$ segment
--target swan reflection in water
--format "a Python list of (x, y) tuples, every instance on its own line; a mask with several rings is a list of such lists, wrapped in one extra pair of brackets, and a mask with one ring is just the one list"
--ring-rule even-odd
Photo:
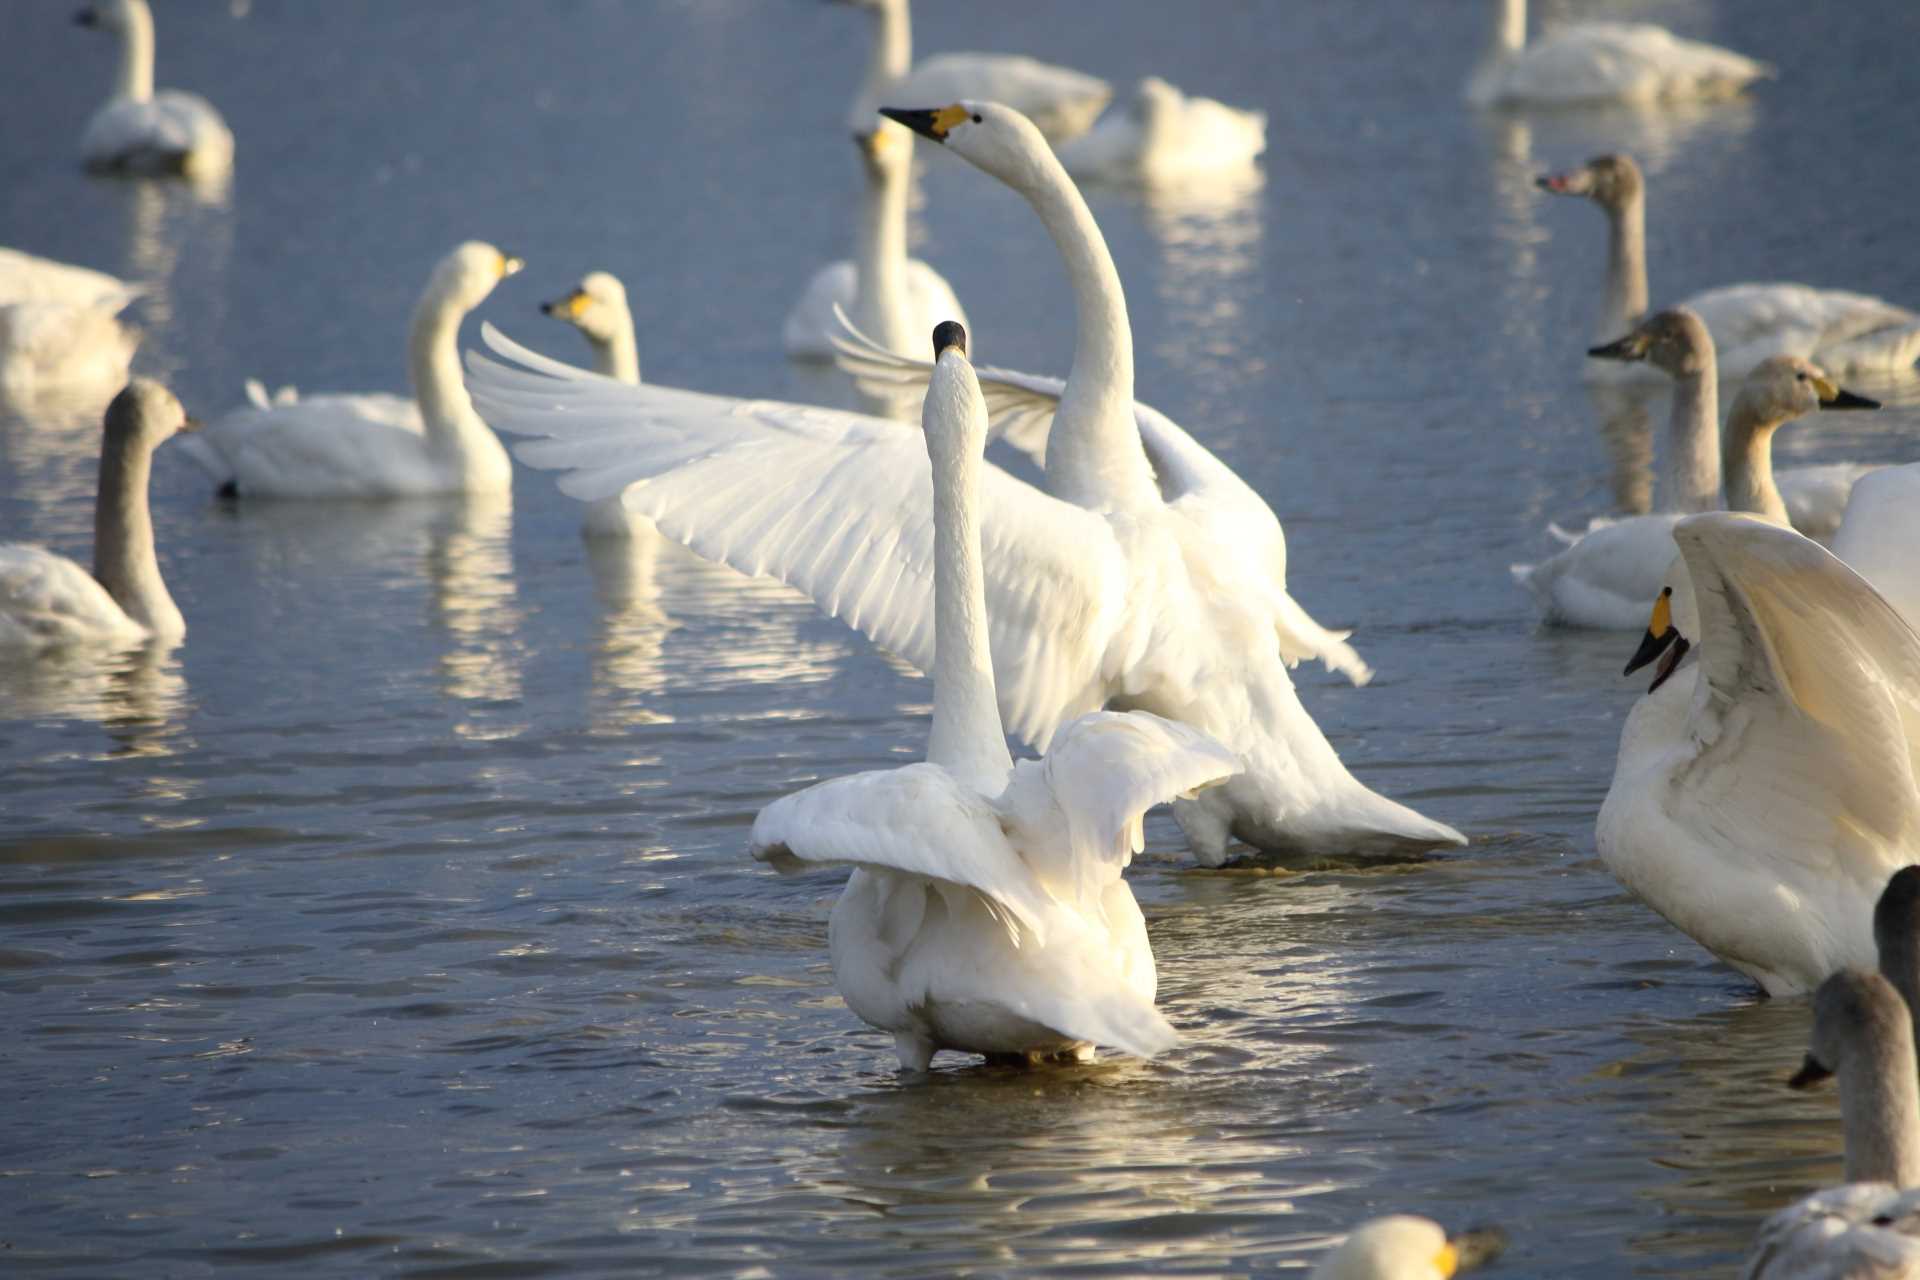
[(113, 742), (109, 755), (168, 756), (192, 749), (194, 743), (185, 736), (189, 694), (176, 648), (151, 644), (113, 654), (94, 650), (7, 661), (0, 669), (0, 723), (23, 721), (75, 721), (99, 724)]

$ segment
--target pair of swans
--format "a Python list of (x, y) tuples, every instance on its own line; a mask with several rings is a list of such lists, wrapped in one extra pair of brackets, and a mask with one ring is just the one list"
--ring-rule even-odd
[(1467, 99), (1482, 107), (1627, 103), (1643, 106), (1733, 97), (1754, 81), (1774, 74), (1770, 65), (1716, 46), (1677, 37), (1651, 24), (1599, 22), (1569, 24), (1527, 42), (1527, 0), (1497, 0), (1501, 8), (1491, 48), (1468, 82)]
[(139, 336), (117, 317), (143, 290), (105, 273), (0, 247), (0, 394), (21, 400), (50, 389), (123, 386)]
[(153, 18), (146, 0), (93, 0), (76, 17), (81, 25), (101, 29), (118, 38), (120, 59), (112, 96), (91, 119), (82, 140), (83, 159), (90, 169), (138, 174), (179, 174), (198, 179), (218, 178), (231, 168), (235, 140), (219, 113), (201, 96), (178, 90), (153, 89), (155, 40)]
[[(1742, 283), (1696, 293), (1679, 303), (1698, 314), (1711, 332), (1718, 349), (1720, 376), (1730, 379), (1742, 378), (1766, 358), (1787, 353), (1812, 359), (1840, 376), (1909, 371), (1920, 356), (1920, 314), (1868, 295), (1788, 283)], [(1648, 307), (1645, 219), (1645, 177), (1636, 162), (1625, 154), (1606, 154), (1567, 172), (1539, 177), (1536, 185), (1552, 194), (1590, 199), (1604, 211), (1610, 228), (1605, 283), (1595, 338), (1600, 344), (1617, 339), (1643, 317)], [(1603, 381), (1617, 376), (1613, 366), (1589, 364), (1584, 375)]]
[(27, 656), (83, 650), (122, 650), (148, 644), (172, 646), (186, 635), (185, 620), (167, 589), (158, 566), (148, 495), (152, 451), (190, 424), (177, 398), (160, 383), (137, 377), (112, 400), (105, 413), (95, 516), (94, 566), (91, 573), (69, 558), (28, 543), (0, 543), (0, 655)]
[[(1230, 835), (1268, 850), (1393, 849), (1463, 843), (1458, 833), (1372, 792), (1351, 776), (1299, 702), (1287, 666), (1311, 656), (1362, 680), (1368, 672), (1341, 635), (1318, 626), (1287, 593), (1285, 537), (1271, 509), (1239, 477), (1163, 415), (1133, 400), (1132, 336), (1117, 270), (1086, 204), (1032, 123), (1000, 104), (964, 102), (936, 110), (889, 113), (1022, 193), (1049, 230), (1066, 264), (1079, 315), (1073, 370), (1064, 384), (1017, 374), (988, 374), (985, 393), (997, 410), (1049, 431), (1043, 492), (990, 465), (985, 472), (983, 526), (990, 627), (1001, 712), (1015, 734), (1043, 749), (1067, 720), (1105, 706), (1151, 711), (1209, 734), (1240, 756), (1245, 771), (1174, 809), (1194, 854), (1207, 866), (1222, 863)], [(515, 367), (472, 354), (468, 382), (482, 410), (500, 429), (540, 438), (515, 447), (528, 465), (563, 472), (561, 490), (586, 502), (614, 496), (699, 553), (750, 574), (778, 577), (924, 671), (934, 663), (929, 476), (915, 431), (898, 423), (828, 409), (614, 384), (537, 356), (487, 328), (486, 341)]]
[(457, 339), (460, 322), (504, 278), (522, 269), (521, 259), (484, 242), (470, 241), (455, 248), (434, 270), (414, 312), (407, 345), (414, 397), (382, 393), (300, 396), (287, 388), (271, 399), (255, 384), (249, 386), (251, 404), (221, 417), (192, 439), (190, 453), (225, 491), (241, 497), (360, 499), (510, 492), (512, 467), (504, 446), (475, 411), (461, 379)]
[(1624, 338), (1590, 353), (1603, 358), (1647, 362), (1669, 374), (1675, 382), (1664, 482), (1666, 513), (1596, 520), (1583, 536), (1562, 535), (1570, 544), (1544, 563), (1513, 566), (1512, 573), (1534, 596), (1547, 622), (1622, 631), (1639, 629), (1650, 601), (1658, 594), (1674, 556), (1672, 529), (1683, 516), (1719, 507), (1723, 484), (1727, 508), (1830, 536), (1838, 526), (1850, 491), (1865, 469), (1841, 464), (1774, 472), (1771, 461), (1772, 436), (1784, 423), (1817, 410), (1874, 409), (1878, 403), (1835, 386), (1820, 368), (1798, 357), (1776, 356), (1755, 369), (1736, 395), (1723, 432), (1718, 425), (1718, 382), (1713, 341), (1704, 323), (1686, 308), (1659, 312)]
[(1042, 760), (1013, 763), (1002, 728), (987, 637), (988, 600), (981, 554), (981, 497), (988, 418), (958, 324), (946, 321), (934, 331), (936, 365), (923, 406), (923, 433), (932, 473), (934, 659), (932, 720), (925, 763), (825, 781), (768, 805), (755, 819), (752, 856), (787, 871), (840, 863), (856, 868), (831, 915), (829, 939), (836, 984), (850, 1009), (873, 1026), (892, 1033), (901, 1068), (921, 1072), (940, 1049), (1035, 1058), (1071, 1053), (1085, 1059), (1098, 1044), (1149, 1057), (1175, 1044), (1178, 1035), (1154, 1007), (1157, 975), (1141, 912), (1121, 873), (1142, 845), (1142, 821), (1149, 806), (1230, 776), (1238, 765), (1230, 752), (1196, 732), (1145, 713), (1094, 713), (1062, 727)]

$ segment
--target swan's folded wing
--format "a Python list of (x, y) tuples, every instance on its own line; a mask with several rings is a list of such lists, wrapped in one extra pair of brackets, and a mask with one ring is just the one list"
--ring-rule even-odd
[[(523, 349), (487, 327), (486, 340), (518, 369), (469, 352), (469, 385), (483, 417), (498, 429), (539, 438), (519, 443), (515, 455), (535, 468), (562, 471), (561, 491), (588, 503), (613, 496), (701, 555), (749, 574), (776, 577), (924, 671), (932, 665), (932, 487), (924, 439), (914, 427), (848, 412), (769, 401), (743, 401), (649, 385), (632, 386), (578, 370)], [(981, 530), (991, 639), (1002, 715), (1013, 733), (1043, 746), (1060, 723), (1104, 703), (1107, 644), (1126, 605), (1126, 563), (1104, 518), (1055, 499), (989, 465), (983, 470)]]
[(1920, 1271), (1920, 1191), (1898, 1189), (1889, 1184), (1861, 1182), (1825, 1189), (1773, 1213), (1763, 1222), (1743, 1271), (1741, 1280), (1810, 1280), (1815, 1277), (1903, 1277)]
[(1876, 588), (1915, 629), (1920, 631), (1920, 462), (1876, 471), (1860, 478), (1850, 492), (1842, 521), (1831, 542), (1833, 552)]
[[(1794, 848), (1830, 848), (1837, 837), (1863, 848), (1899, 849), (1920, 835), (1920, 638), (1873, 588), (1828, 551), (1793, 531), (1731, 513), (1710, 513), (1681, 520), (1674, 534), (1687, 563), (1699, 612), (1702, 684), (1690, 723), (1701, 750), (1684, 790), (1710, 808), (1718, 795), (1737, 796), (1744, 826), (1760, 819), (1788, 857)], [(1885, 876), (1877, 865), (1862, 874)], [(1769, 812), (1753, 814), (1757, 802)]]
[[(787, 873), (823, 865), (852, 865), (922, 876), (977, 891), (1044, 946), (1051, 900), (1044, 886), (1009, 843), (993, 805), (938, 766), (922, 763), (891, 770), (871, 771), (822, 782), (769, 804), (757, 815), (750, 840), (751, 856)], [(1021, 933), (1009, 928), (1011, 940), (1018, 946)]]

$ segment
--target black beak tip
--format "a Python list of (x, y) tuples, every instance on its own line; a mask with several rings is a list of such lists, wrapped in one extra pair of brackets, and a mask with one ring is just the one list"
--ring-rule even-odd
[(1841, 389), (1832, 401), (1823, 402), (1821, 407), (1825, 410), (1876, 410), (1882, 407), (1879, 401)]
[(934, 131), (935, 111), (924, 109), (911, 109), (880, 107), (879, 114), (910, 129), (917, 134), (935, 141), (944, 143), (945, 139)]

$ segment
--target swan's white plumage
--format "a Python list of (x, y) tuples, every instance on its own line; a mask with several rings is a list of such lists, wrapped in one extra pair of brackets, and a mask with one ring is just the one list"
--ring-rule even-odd
[(1697, 646), (1699, 657), (1638, 703), (1624, 727), (1614, 778), (1596, 823), (1600, 857), (1622, 883), (1681, 930), (1776, 995), (1808, 991), (1839, 967), (1873, 965), (1872, 909), (1890, 874), (1920, 854), (1920, 639), (1885, 600), (1835, 556), (1798, 534), (1733, 512), (1690, 516), (1674, 528), (1692, 589), (1674, 591), (1674, 626)]
[(50, 387), (117, 386), (123, 382), (139, 338), (116, 318), (143, 290), (111, 275), (0, 247), (0, 392), (23, 398)]
[(1789, 283), (1748, 283), (1719, 287), (1690, 296), (1682, 304), (1694, 310), (1707, 323), (1718, 349), (1721, 376), (1726, 379), (1743, 378), (1768, 357), (1785, 354), (1811, 359), (1836, 376), (1909, 371), (1920, 356), (1920, 314), (1870, 295)]
[(1882, 469), (1861, 478), (1852, 488), (1842, 520), (1832, 539), (1831, 551), (1869, 582), (1916, 630), (1920, 632), (1920, 463)]
[(201, 179), (219, 178), (231, 169), (235, 139), (217, 110), (200, 95), (178, 90), (153, 90), (154, 36), (152, 14), (145, 0), (97, 0), (81, 11), (82, 23), (112, 32), (119, 40), (121, 61), (114, 94), (92, 117), (82, 138), (82, 155), (89, 168), (141, 174), (178, 173)]
[[(786, 353), (795, 358), (826, 360), (834, 357), (830, 336), (835, 324), (835, 311), (854, 311), (858, 289), (858, 272), (852, 260), (838, 260), (819, 268), (783, 321), (782, 337)], [(951, 318), (965, 324), (965, 315), (951, 286), (938, 271), (919, 258), (906, 260), (902, 327), (918, 332), (930, 332), (935, 324)]]
[(0, 653), (13, 654), (80, 648), (120, 648), (136, 646), (151, 638), (148, 628), (131, 618), (87, 570), (69, 558), (32, 544), (0, 543)]
[(1678, 37), (1658, 26), (1638, 23), (1586, 22), (1557, 27), (1525, 43), (1525, 0), (1505, 0), (1501, 43), (1474, 72), (1467, 87), (1468, 101), (1481, 106), (1568, 105), (1586, 103), (1621, 102), (1643, 105), (1726, 98), (1738, 93), (1754, 81), (1774, 74), (1769, 65), (1720, 47)]
[(1058, 158), (1073, 177), (1114, 182), (1164, 182), (1249, 166), (1266, 148), (1267, 115), (1264, 111), (1238, 109), (1209, 98), (1189, 96), (1159, 77), (1143, 77), (1125, 108), (1107, 110), (1090, 130), (1058, 147)]
[(1586, 531), (1544, 562), (1510, 566), (1515, 579), (1533, 595), (1544, 622), (1558, 625), (1609, 630), (1638, 630), (1644, 626), (1648, 611), (1677, 553), (1672, 534), (1681, 514), (1665, 513), (1613, 519), (1602, 517), (1591, 521)]
[(905, 75), (865, 94), (866, 115), (881, 106), (977, 99), (1002, 103), (1029, 117), (1050, 139), (1063, 140), (1082, 133), (1093, 125), (1112, 96), (1111, 85), (1103, 79), (1021, 55), (961, 52), (936, 54), (918, 61)]
[(1741, 1274), (1742, 1280), (1920, 1280), (1920, 1190), (1896, 1188), (1886, 1183), (1862, 1182), (1825, 1189), (1771, 1214), (1764, 1222)]

